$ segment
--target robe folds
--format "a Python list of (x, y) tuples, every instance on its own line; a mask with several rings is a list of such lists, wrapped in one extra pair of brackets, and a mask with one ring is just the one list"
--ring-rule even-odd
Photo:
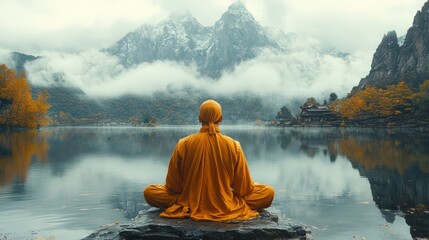
[[(165, 209), (160, 216), (171, 218), (182, 218), (189, 217), (195, 220), (226, 221), (235, 220), (247, 220), (258, 216), (258, 212), (271, 205), (274, 195), (274, 189), (267, 185), (253, 183), (245, 157), (239, 142), (227, 136), (221, 134), (218, 125), (203, 125), (199, 132), (179, 140), (172, 154), (169, 165), (165, 185), (149, 185), (144, 192), (144, 196), (149, 205)], [(210, 127), (216, 133), (210, 133)]]

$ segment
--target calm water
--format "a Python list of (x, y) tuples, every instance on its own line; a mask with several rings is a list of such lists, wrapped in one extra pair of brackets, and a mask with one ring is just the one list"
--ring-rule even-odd
[[(282, 218), (308, 225), (312, 231), (315, 239), (410, 239), (429, 235), (429, 136), (415, 133), (410, 134), (394, 132), (327, 129), (292, 129), (233, 127), (223, 126), (222, 132), (240, 141), (247, 157), (251, 173), (255, 181), (272, 185), (277, 190), (271, 211), (275, 212)], [(196, 131), (199, 126), (174, 128), (51, 128), (28, 132), (0, 133), (0, 239), (78, 239), (86, 236), (102, 225), (116, 222), (125, 223), (140, 211), (149, 208), (142, 198), (142, 190), (149, 183), (163, 183), (170, 155), (178, 139)]]

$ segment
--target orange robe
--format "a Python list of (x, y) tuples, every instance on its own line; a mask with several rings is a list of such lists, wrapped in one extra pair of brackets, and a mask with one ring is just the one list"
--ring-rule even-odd
[(209, 134), (209, 127), (206, 125), (201, 128), (200, 132), (181, 139), (176, 146), (170, 161), (165, 185), (149, 185), (144, 192), (144, 196), (149, 205), (166, 209), (160, 216), (172, 218), (180, 218), (189, 217), (195, 220), (225, 221), (234, 220), (245, 220), (259, 216), (257, 212), (271, 205), (274, 195), (274, 189), (267, 185), (253, 183), (244, 154), (241, 148), (240, 143), (227, 136), (220, 134), (219, 126), (215, 126), (216, 134)]

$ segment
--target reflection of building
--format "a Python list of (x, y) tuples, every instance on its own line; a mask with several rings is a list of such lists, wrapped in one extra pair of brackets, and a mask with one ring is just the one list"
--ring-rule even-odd
[(329, 158), (331, 162), (335, 162), (337, 157), (337, 153), (335, 145), (337, 141), (338, 136), (336, 132), (329, 131), (325, 133), (319, 132), (316, 134), (307, 133), (309, 134), (301, 134), (299, 137), (301, 144), (300, 149), (307, 154), (307, 156), (312, 158), (318, 154), (319, 152), (323, 152), (323, 155), (327, 156), (329, 153)]
[(319, 105), (309, 104), (311, 105), (306, 105), (300, 106), (301, 110), (301, 113), (299, 114), (299, 118), (301, 122), (317, 122), (332, 121), (339, 120), (339, 116), (335, 113), (330, 110), (327, 105)]

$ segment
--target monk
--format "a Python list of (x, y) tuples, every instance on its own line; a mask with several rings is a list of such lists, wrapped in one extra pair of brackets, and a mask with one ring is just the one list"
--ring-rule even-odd
[(154, 207), (165, 209), (160, 215), (169, 218), (182, 218), (189, 217), (195, 220), (221, 221), (240, 220), (246, 220), (257, 217), (260, 211), (270, 206), (274, 197), (274, 190), (271, 186), (254, 183), (249, 171), (245, 156), (239, 142), (227, 136), (220, 133), (219, 125), (223, 120), (221, 105), (213, 100), (206, 100), (200, 107), (199, 121), (203, 124), (200, 131), (179, 140), (173, 152), (170, 160), (165, 185), (149, 185), (144, 191), (144, 196), (148, 204)]

